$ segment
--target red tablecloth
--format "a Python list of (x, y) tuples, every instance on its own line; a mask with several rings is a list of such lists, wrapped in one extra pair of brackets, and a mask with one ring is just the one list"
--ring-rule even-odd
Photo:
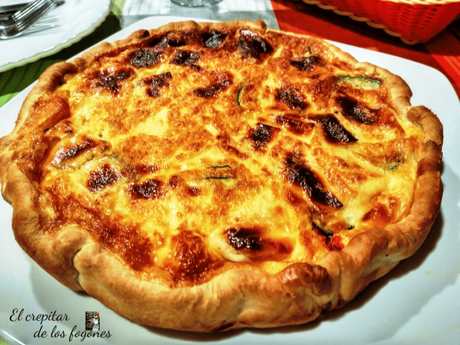
[(373, 28), (363, 22), (358, 22), (330, 11), (321, 9), (313, 5), (308, 5), (300, 1), (284, 0), (271, 0), (280, 29), (298, 33), (306, 34), (360, 47), (374, 50), (394, 55), (431, 66), (442, 72), (451, 82), (460, 98), (460, 19), (455, 21), (438, 35), (425, 44), (407, 45), (398, 38), (389, 35), (381, 29)]

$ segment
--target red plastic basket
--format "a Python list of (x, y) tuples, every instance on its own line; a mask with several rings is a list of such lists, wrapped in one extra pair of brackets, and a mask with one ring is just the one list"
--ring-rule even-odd
[(405, 43), (410, 44), (422, 43), (426, 42), (435, 36), (451, 23), (460, 13), (460, 0), (301, 0), (309, 5), (316, 5), (324, 9), (332, 10), (338, 14), (348, 16), (355, 20), (365, 22), (375, 28), (379, 28), (385, 30), (389, 35), (400, 37)]

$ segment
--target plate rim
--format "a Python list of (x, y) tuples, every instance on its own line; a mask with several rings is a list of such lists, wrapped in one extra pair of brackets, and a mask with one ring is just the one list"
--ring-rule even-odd
[(111, 10), (111, 0), (96, 0), (99, 2), (106, 1), (103, 8), (102, 7), (101, 16), (95, 21), (85, 30), (77, 33), (72, 37), (60, 42), (55, 44), (44, 51), (40, 51), (32, 55), (6, 63), (0, 66), (0, 74), (14, 68), (23, 66), (29, 63), (35, 62), (40, 59), (55, 54), (64, 49), (67, 48), (95, 31), (103, 22), (108, 16)]

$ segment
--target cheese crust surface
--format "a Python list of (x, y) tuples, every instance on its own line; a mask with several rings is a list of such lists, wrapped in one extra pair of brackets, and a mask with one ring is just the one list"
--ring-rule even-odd
[(250, 327), (271, 327), (309, 322), (353, 299), (366, 285), (390, 271), (401, 260), (411, 256), (424, 241), (439, 211), (442, 192), (440, 177), (442, 126), (436, 116), (423, 106), (413, 107), (410, 103), (411, 92), (404, 80), (377, 66), (359, 62), (345, 52), (319, 39), (268, 29), (263, 22), (240, 21), (224, 23), (176, 22), (154, 30), (137, 31), (125, 40), (101, 44), (71, 62), (57, 63), (45, 72), (24, 103), (14, 131), (0, 141), (2, 195), (14, 206), (13, 229), (19, 245), (42, 267), (67, 287), (87, 292), (112, 309), (138, 323), (158, 327), (205, 332)]

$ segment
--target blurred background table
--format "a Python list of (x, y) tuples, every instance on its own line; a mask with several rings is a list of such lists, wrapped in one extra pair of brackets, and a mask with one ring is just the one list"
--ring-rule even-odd
[[(425, 44), (407, 45), (398, 38), (390, 36), (382, 30), (370, 27), (366, 23), (354, 21), (348, 17), (340, 16), (333, 12), (321, 9), (313, 5), (308, 5), (300, 1), (288, 0), (224, 0), (214, 6), (201, 8), (187, 8), (176, 5), (167, 0), (112, 0), (109, 16), (94, 31), (69, 47), (54, 54), (24, 65), (0, 73), (0, 108), (21, 91), (36, 80), (47, 67), (56, 62), (66, 60), (117, 32), (144, 18), (155, 16), (167, 16), (189, 17), (223, 21), (239, 19), (264, 20), (270, 27), (299, 33), (303, 33), (331, 40), (398, 56), (430, 66), (442, 72), (453, 85), (458, 95), (460, 95), (460, 20), (456, 20), (437, 36)], [(2, 49), (2, 42), (0, 42), (0, 52)], [(41, 39), (47, 39), (45, 34)], [(20, 39), (16, 40), (20, 45)]]

